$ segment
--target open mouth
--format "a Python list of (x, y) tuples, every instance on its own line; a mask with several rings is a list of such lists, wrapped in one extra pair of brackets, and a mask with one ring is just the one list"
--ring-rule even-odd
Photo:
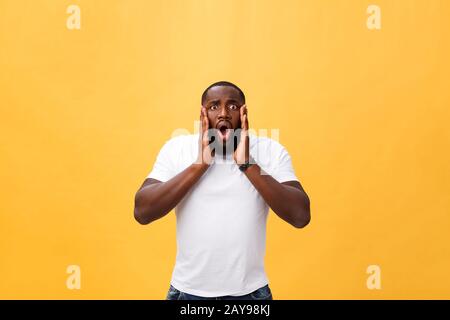
[(228, 140), (230, 136), (232, 131), (231, 126), (232, 125), (227, 122), (221, 122), (217, 127), (220, 140), (225, 141), (227, 141)]

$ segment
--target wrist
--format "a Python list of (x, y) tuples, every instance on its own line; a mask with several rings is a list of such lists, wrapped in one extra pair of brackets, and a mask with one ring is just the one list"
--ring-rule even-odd
[(248, 159), (243, 163), (242, 164), (238, 164), (239, 170), (241, 170), (243, 172), (247, 171), (250, 167), (256, 164), (255, 160), (249, 155)]
[(208, 169), (210, 165), (208, 163), (204, 162), (200, 162), (196, 161), (190, 166), (193, 167), (195, 171), (198, 171), (202, 173), (206, 171)]

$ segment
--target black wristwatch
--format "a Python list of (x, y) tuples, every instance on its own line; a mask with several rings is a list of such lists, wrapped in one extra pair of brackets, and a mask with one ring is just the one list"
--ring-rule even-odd
[(254, 160), (253, 162), (252, 159), (247, 160), (244, 164), (239, 165), (239, 170), (243, 172), (245, 172), (250, 166), (254, 164)]

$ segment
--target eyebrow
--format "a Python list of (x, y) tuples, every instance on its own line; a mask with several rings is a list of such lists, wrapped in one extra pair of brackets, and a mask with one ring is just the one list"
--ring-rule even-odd
[[(208, 101), (207, 104), (214, 103), (220, 101), (220, 99), (213, 99), (215, 100)], [(239, 103), (239, 101), (235, 99), (229, 99), (225, 102), (232, 102)]]

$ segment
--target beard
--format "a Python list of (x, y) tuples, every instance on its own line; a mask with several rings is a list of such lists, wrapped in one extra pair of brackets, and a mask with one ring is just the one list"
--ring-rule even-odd
[(212, 147), (214, 151), (216, 156), (218, 155), (224, 157), (233, 153), (236, 149), (240, 141), (240, 129), (232, 130), (229, 136), (226, 140), (221, 139), (221, 135), (219, 133), (217, 129), (213, 129), (208, 132), (210, 147)]

